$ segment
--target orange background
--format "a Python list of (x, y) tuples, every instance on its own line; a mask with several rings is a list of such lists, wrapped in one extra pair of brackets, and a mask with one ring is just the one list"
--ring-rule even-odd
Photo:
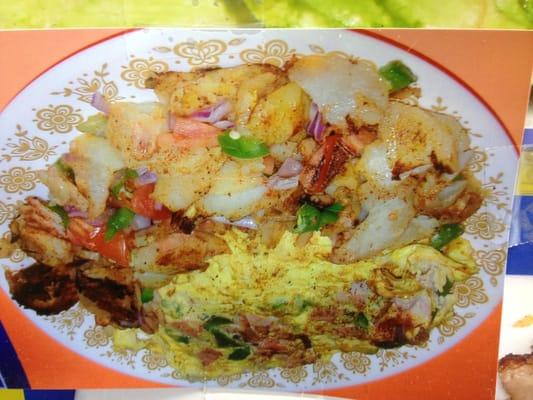
[[(495, 110), (517, 144), (520, 140), (525, 117), (533, 59), (533, 32), (518, 31), (453, 31), (385, 30), (377, 33), (429, 57), (466, 82)], [(500, 316), (501, 308), (497, 307), (486, 321), (461, 342), (445, 353), (420, 366), (379, 381), (349, 388), (319, 391), (321, 394), (363, 399), (469, 399), (493, 399), (495, 380)], [(128, 376), (104, 367), (76, 354), (52, 339), (26, 319), (19, 308), (0, 290), (0, 318), (11, 338), (33, 388), (90, 388), (161, 387), (161, 385)], [(4, 108), (12, 98), (36, 76), (75, 51), (124, 30), (104, 30), (0, 31), (0, 63), (2, 70), (0, 77), (0, 109)]]

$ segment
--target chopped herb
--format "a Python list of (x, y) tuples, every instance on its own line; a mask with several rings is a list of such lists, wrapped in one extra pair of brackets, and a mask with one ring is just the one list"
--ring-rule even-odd
[(344, 206), (339, 203), (335, 203), (325, 208), (324, 211), (327, 211), (336, 213), (340, 213), (344, 208)]
[(152, 288), (143, 288), (141, 292), (141, 301), (142, 303), (146, 303), (152, 301), (154, 297), (154, 289)]
[(138, 177), (138, 173), (134, 170), (129, 168), (125, 168), (127, 169), (123, 170), (122, 175), (118, 182), (114, 185), (112, 186), (111, 191), (112, 195), (117, 199), (119, 195), (127, 180), (134, 179)]
[(87, 120), (77, 125), (78, 131), (85, 133), (89, 133), (95, 135), (104, 135), (107, 127), (108, 118), (103, 113), (100, 113), (90, 116), (89, 116)]
[(438, 295), (443, 297), (449, 295), (453, 286), (453, 282), (448, 279), (448, 277), (446, 277), (446, 282), (443, 287), (442, 289), (443, 290), (438, 292)]
[(242, 346), (242, 343), (232, 338), (225, 333), (216, 328), (212, 328), (210, 331), (213, 335), (217, 343), (218, 347), (237, 347)]
[(295, 229), (296, 233), (301, 233), (314, 231), (319, 229), (320, 215), (320, 211), (315, 207), (310, 204), (305, 203), (298, 209), (297, 214), (297, 225)]
[(118, 198), (119, 194), (122, 189), (124, 185), (124, 181), (122, 179), (114, 185), (112, 186), (111, 191), (112, 194), (114, 198)]
[(307, 308), (313, 305), (310, 301), (305, 299), (299, 295), (297, 295), (294, 301), (294, 304), (296, 308), (300, 313), (304, 311)]
[(54, 164), (65, 176), (71, 180), (74, 180), (75, 177), (74, 172), (71, 166), (65, 163), (61, 157), (57, 159), (57, 160)]
[(251, 353), (250, 347), (248, 346), (244, 346), (246, 347), (240, 347), (234, 350), (229, 354), (228, 359), (233, 360), (242, 360), (247, 358)]
[(230, 324), (234, 322), (232, 320), (225, 317), (219, 316), (211, 316), (203, 325), (204, 329), (211, 331), (212, 329), (217, 327), (221, 325)]
[(463, 174), (462, 173), (458, 173), (460, 174), (456, 175), (452, 181), (455, 182), (463, 180), (465, 180), (465, 178)]
[(369, 322), (368, 319), (364, 313), (360, 312), (359, 312), (355, 318), (355, 322), (357, 326), (365, 330), (367, 330), (369, 326)]
[(297, 211), (297, 225), (294, 231), (298, 233), (310, 232), (320, 230), (323, 226), (336, 222), (340, 213), (344, 207), (340, 204), (336, 203), (322, 210), (320, 210), (314, 206), (308, 203), (304, 203)]
[(63, 225), (65, 229), (67, 229), (69, 224), (69, 218), (68, 214), (62, 206), (58, 205), (54, 205), (52, 206), (48, 205), (48, 208), (60, 216)]
[(381, 67), (379, 70), (380, 75), (384, 78), (389, 82), (391, 88), (391, 92), (395, 92), (408, 86), (417, 80), (417, 76), (404, 64), (398, 60), (394, 60)]
[(431, 241), (431, 245), (438, 250), (442, 249), (445, 246), (455, 239), (459, 237), (464, 231), (464, 227), (460, 224), (445, 224), (440, 227), (439, 232), (432, 237)]
[(134, 219), (135, 213), (127, 208), (123, 207), (115, 212), (109, 219), (107, 223), (107, 229), (104, 237), (105, 241), (110, 241), (115, 235), (119, 231), (128, 227)]
[(126, 179), (134, 179), (138, 177), (139, 177), (139, 175), (137, 171), (133, 169), (127, 168), (126, 168), (124, 172), (124, 175)]
[(175, 341), (179, 343), (189, 344), (190, 340), (191, 339), (187, 336), (181, 335), (176, 331), (172, 329), (166, 328), (165, 329), (165, 333), (169, 336)]
[(284, 298), (276, 298), (272, 303), (272, 309), (278, 309), (287, 305), (288, 303), (288, 301)]
[(320, 228), (326, 225), (333, 223), (337, 221), (339, 216), (337, 212), (327, 210), (323, 210), (320, 215), (319, 220), (319, 224)]
[(223, 152), (235, 158), (248, 159), (263, 157), (269, 154), (269, 149), (266, 144), (252, 137), (242, 136), (235, 138), (231, 136), (229, 131), (226, 132), (218, 136), (218, 141)]

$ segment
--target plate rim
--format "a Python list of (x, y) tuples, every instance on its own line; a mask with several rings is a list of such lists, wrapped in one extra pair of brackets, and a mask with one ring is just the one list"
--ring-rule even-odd
[[(508, 141), (513, 143), (516, 152), (517, 150), (516, 143), (508, 130), (492, 107), (472, 88), (465, 82), (448, 69), (424, 54), (410, 48), (389, 38), (380, 35), (371, 31), (363, 29), (320, 29), (320, 31), (346, 31), (365, 36), (392, 46), (415, 57), (428, 64), (454, 81), (464, 90), (471, 94), (474, 99), (479, 102), (483, 109), (488, 112), (498, 123), (498, 128), (505, 132)], [(0, 112), (0, 115), (4, 113), (21, 94), (33, 83), (55, 67), (84, 51), (92, 48), (121, 36), (140, 31), (154, 31), (167, 29), (178, 30), (185, 30), (193, 32), (219, 32), (266, 31), (263, 29), (255, 29), (251, 28), (239, 29), (206, 29), (198, 28), (192, 29), (166, 28), (134, 28), (118, 32), (87, 45), (71, 53), (48, 67), (37, 75), (15, 94), (8, 102)], [(415, 367), (421, 366), (434, 357), (431, 357), (418, 364), (407, 367), (404, 371), (397, 371), (382, 377), (376, 379), (372, 379), (373, 382), (393, 376)], [(106, 368), (110, 368), (120, 373), (127, 373), (121, 369), (108, 365), (97, 362), (91, 357), (85, 355), (79, 352), (74, 352), (79, 355)], [(365, 384), (365, 382), (359, 383), (348, 382), (332, 386), (326, 385), (329, 389), (338, 389)], [(143, 379), (163, 385), (164, 383), (156, 379), (149, 377), (140, 378), (138, 374), (127, 374), (138, 378)], [(317, 31), (317, 29), (273, 29), (269, 31), (275, 31), (279, 32), (295, 30), (302, 31)], [(471, 335), (473, 331), (470, 331), (462, 338), (448, 348), (444, 352), (449, 350), (457, 345), (467, 337)], [(481, 322), (485, 321), (488, 317), (501, 302), (501, 298)], [(60, 344), (71, 351), (70, 347), (65, 345), (49, 334), (44, 330), (47, 335)], [(434, 356), (442, 355), (443, 350)], [(306, 391), (312, 391), (316, 389), (303, 389)], [(193, 384), (188, 387), (194, 387)], [(477, 328), (478, 324), (473, 329)]]

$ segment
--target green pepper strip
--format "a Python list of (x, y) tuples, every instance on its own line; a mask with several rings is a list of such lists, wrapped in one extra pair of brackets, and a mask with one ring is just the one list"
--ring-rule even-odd
[(138, 177), (138, 173), (134, 170), (129, 168), (127, 168), (123, 171), (121, 179), (111, 188), (111, 192), (114, 197), (118, 199), (119, 194), (122, 189), (124, 186), (127, 180), (132, 179), (134, 179)]
[(450, 294), (453, 287), (453, 282), (448, 279), (448, 277), (446, 277), (446, 281), (442, 289), (442, 291), (438, 292), (438, 295), (443, 297), (448, 295)]
[(364, 313), (360, 312), (359, 312), (355, 319), (355, 321), (356, 325), (365, 330), (367, 330), (369, 326), (369, 322), (368, 319)]
[(71, 166), (67, 164), (63, 161), (61, 157), (60, 156), (55, 163), (55, 165), (65, 176), (71, 180), (74, 180), (75, 176), (74, 177), (74, 172)]
[(135, 213), (127, 208), (122, 207), (115, 212), (109, 219), (107, 223), (107, 229), (104, 237), (105, 241), (110, 241), (115, 235), (119, 231), (128, 227), (134, 219)]
[(227, 356), (229, 360), (234, 360), (234, 361), (246, 359), (251, 353), (250, 347), (249, 346), (244, 347), (237, 348)]
[(439, 232), (432, 237), (431, 241), (431, 245), (438, 250), (442, 249), (445, 246), (455, 239), (462, 235), (464, 231), (464, 227), (460, 224), (445, 224), (440, 227)]
[(60, 216), (63, 225), (65, 229), (67, 229), (69, 224), (69, 218), (68, 214), (62, 206), (58, 205), (54, 205), (52, 206), (48, 205), (48, 208)]
[(142, 303), (146, 303), (152, 301), (154, 297), (154, 289), (152, 288), (143, 288), (141, 292), (141, 301)]
[(269, 154), (269, 149), (263, 142), (251, 137), (242, 136), (235, 139), (231, 137), (229, 131), (226, 132), (218, 136), (218, 141), (223, 152), (235, 158), (248, 159), (263, 157)]
[(175, 341), (179, 343), (189, 344), (190, 340), (191, 339), (187, 336), (181, 335), (177, 332), (176, 331), (171, 329), (165, 328), (165, 333)]
[(344, 207), (340, 204), (336, 203), (322, 210), (321, 210), (308, 203), (306, 203), (301, 206), (297, 212), (297, 225), (295, 229), (295, 232), (299, 233), (315, 231), (320, 229), (324, 226), (333, 223), (338, 220), (339, 214)]
[(104, 134), (107, 126), (108, 119), (103, 113), (99, 113), (94, 115), (89, 116), (87, 120), (77, 125), (77, 130), (81, 132), (86, 133), (97, 135), (100, 134)]
[(212, 333), (217, 343), (218, 347), (238, 347), (242, 346), (242, 343), (232, 338), (225, 333), (219, 330), (219, 329), (214, 328), (209, 331)]
[(379, 69), (380, 75), (388, 81), (391, 87), (391, 92), (395, 92), (408, 86), (417, 80), (417, 76), (404, 64), (400, 60), (395, 60), (388, 63)]
[(230, 324), (234, 321), (225, 317), (215, 315), (215, 316), (208, 317), (210, 318), (203, 324), (204, 329), (211, 331), (212, 329), (225, 324)]

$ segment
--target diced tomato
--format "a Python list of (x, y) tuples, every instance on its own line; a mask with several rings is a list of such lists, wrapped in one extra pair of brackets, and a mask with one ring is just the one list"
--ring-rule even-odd
[(130, 202), (131, 209), (138, 214), (154, 220), (164, 220), (170, 218), (172, 214), (170, 210), (163, 206), (159, 207), (156, 207), (156, 201), (151, 196), (155, 187), (155, 183), (138, 186), (134, 191), (133, 196)]
[(176, 117), (173, 132), (176, 135), (184, 136), (193, 138), (208, 137), (215, 137), (219, 135), (221, 131), (217, 128), (213, 126), (203, 122), (197, 121), (193, 119), (183, 118)]
[(108, 258), (113, 260), (123, 266), (128, 266), (129, 262), (129, 249), (127, 243), (127, 236), (122, 232), (117, 232), (113, 238), (109, 241), (105, 241), (104, 237), (106, 229), (104, 226), (100, 227), (96, 227), (92, 226), (80, 218), (71, 218), (68, 227), (67, 234), (70, 241), (75, 244), (90, 250), (95, 251)]
[(176, 134), (165, 133), (161, 134), (157, 137), (157, 143), (158, 147), (164, 149), (173, 147), (182, 148), (186, 149), (196, 147), (215, 147), (219, 145), (218, 143), (217, 136), (204, 136), (192, 137), (184, 135)]
[(160, 134), (157, 138), (157, 143), (160, 148), (171, 147), (188, 148), (197, 147), (213, 147), (218, 146), (217, 136), (221, 133), (220, 129), (206, 123), (186, 118), (176, 117), (172, 133)]
[(339, 136), (335, 135), (329, 135), (325, 140), (323, 153), (323, 157), (319, 167), (319, 171), (318, 178), (314, 183), (311, 189), (314, 192), (320, 192), (324, 190), (327, 185), (329, 172), (333, 159), (334, 151), (338, 141)]
[(95, 236), (94, 241), (97, 251), (104, 256), (115, 261), (120, 265), (125, 266), (129, 265), (130, 252), (127, 243), (127, 238), (124, 232), (120, 231), (115, 234), (111, 240), (107, 241), (104, 239), (105, 233), (105, 229), (103, 229)]
[(174, 146), (181, 148), (204, 147), (215, 147), (219, 145), (218, 143), (217, 136), (204, 136), (192, 137), (181, 135), (174, 134)]

